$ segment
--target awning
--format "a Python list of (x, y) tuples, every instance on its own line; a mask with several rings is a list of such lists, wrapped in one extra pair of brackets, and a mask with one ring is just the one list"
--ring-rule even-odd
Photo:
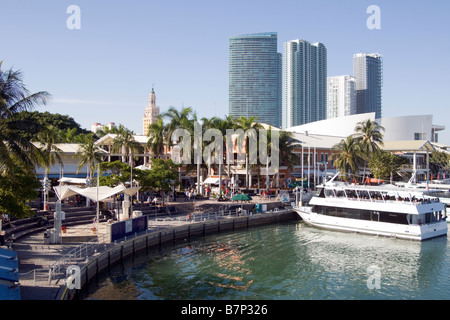
[(59, 181), (60, 183), (73, 184), (77, 184), (86, 185), (87, 180), (86, 178), (82, 178), (66, 177), (62, 177)]
[(205, 179), (203, 182), (203, 184), (219, 184), (219, 178), (213, 178), (212, 177)]
[(113, 188), (105, 186), (96, 187), (82, 188), (75, 186), (56, 186), (53, 188), (57, 196), (61, 200), (63, 200), (74, 195), (78, 194), (96, 202), (98, 201), (102, 201), (115, 195), (120, 193), (124, 193), (131, 196), (135, 194), (140, 188), (140, 187), (127, 188), (122, 184)]

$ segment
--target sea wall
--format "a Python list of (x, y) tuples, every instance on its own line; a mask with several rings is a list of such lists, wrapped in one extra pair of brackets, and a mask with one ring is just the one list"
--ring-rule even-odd
[[(147, 249), (156, 248), (172, 243), (175, 244), (179, 241), (188, 241), (193, 237), (197, 237), (236, 231), (264, 225), (274, 224), (287, 221), (299, 220), (298, 215), (293, 211), (288, 209), (274, 212), (267, 212), (239, 217), (234, 217), (221, 220), (214, 220), (199, 222), (193, 222), (184, 224), (184, 225), (147, 233), (118, 243), (113, 247), (92, 257), (87, 263), (80, 267), (79, 284), (82, 291), (91, 281), (95, 281), (102, 272), (107, 271), (114, 265), (120, 263)], [(69, 289), (65, 284), (60, 289), (57, 300), (73, 300), (80, 291), (75, 289)]]

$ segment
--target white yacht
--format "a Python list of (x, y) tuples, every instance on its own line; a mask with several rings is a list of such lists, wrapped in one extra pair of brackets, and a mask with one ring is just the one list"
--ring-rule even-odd
[(393, 186), (367, 186), (353, 185), (341, 182), (334, 182), (333, 180), (325, 184), (318, 194), (310, 200), (308, 206), (295, 206), (294, 209), (306, 223), (318, 227), (335, 230), (361, 233), (415, 240), (423, 240), (446, 235), (448, 230), (446, 219), (445, 205), (436, 198), (432, 199), (425, 199), (422, 192), (414, 192), (413, 190), (400, 188)]

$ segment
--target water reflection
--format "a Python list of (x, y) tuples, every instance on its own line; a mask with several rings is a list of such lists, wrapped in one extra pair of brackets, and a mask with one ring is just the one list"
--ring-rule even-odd
[[(144, 256), (108, 277), (97, 292), (91, 294), (88, 299), (108, 299), (104, 288), (114, 283), (114, 290), (122, 290), (120, 294), (128, 294), (130, 299), (450, 299), (448, 275), (450, 271), (449, 244), (446, 236), (423, 242), (418, 242), (323, 230), (310, 227), (300, 222), (258, 228), (208, 237), (205, 241), (195, 241), (178, 247), (162, 254)], [(368, 288), (368, 280), (373, 274), (373, 270), (379, 270), (380, 289)], [(118, 273), (122, 278), (120, 282), (125, 287), (118, 287)]]

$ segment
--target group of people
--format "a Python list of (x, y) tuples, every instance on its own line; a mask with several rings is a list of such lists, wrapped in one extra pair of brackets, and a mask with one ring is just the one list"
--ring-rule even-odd
[(192, 188), (190, 189), (185, 190), (184, 195), (185, 193), (185, 201), (189, 201), (189, 202), (194, 200), (196, 195), (195, 191), (196, 190)]

